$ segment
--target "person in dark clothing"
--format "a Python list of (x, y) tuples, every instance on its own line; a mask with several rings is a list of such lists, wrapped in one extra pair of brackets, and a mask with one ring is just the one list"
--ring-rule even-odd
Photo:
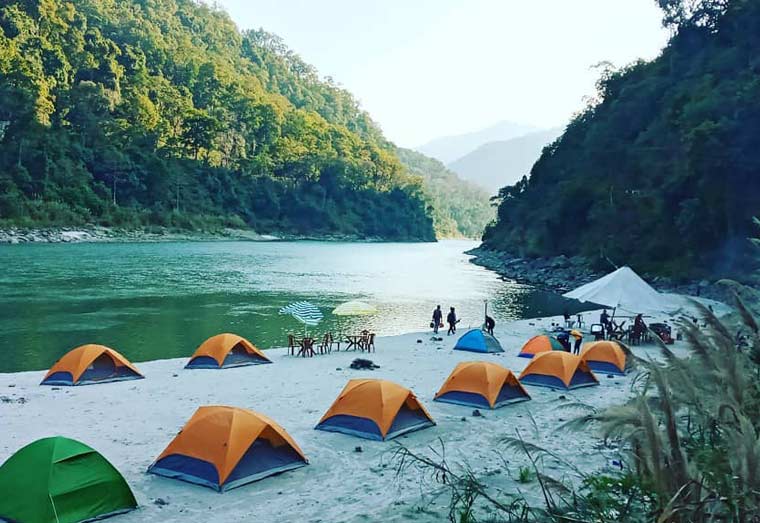
[(633, 343), (640, 343), (647, 329), (647, 327), (643, 319), (642, 313), (635, 316), (632, 332), (629, 340)]
[(560, 343), (563, 347), (566, 352), (571, 352), (571, 348), (569, 340), (569, 333), (565, 331), (557, 333), (556, 338)]
[(442, 312), (441, 307), (439, 304), (434, 310), (432, 315), (433, 331), (436, 334), (438, 334), (438, 330), (441, 325), (442, 327)]
[(607, 312), (607, 308), (606, 310), (605, 308), (600, 316), (600, 322), (602, 325), (604, 329), (604, 333), (605, 337), (610, 331), (611, 330), (610, 317)]
[(449, 312), (447, 316), (447, 322), (449, 326), (447, 335), (456, 334), (456, 325), (459, 321), (456, 316), (455, 309), (454, 307), (451, 307)]
[(486, 330), (492, 337), (495, 325), (495, 320), (490, 316), (486, 315), (485, 322)]

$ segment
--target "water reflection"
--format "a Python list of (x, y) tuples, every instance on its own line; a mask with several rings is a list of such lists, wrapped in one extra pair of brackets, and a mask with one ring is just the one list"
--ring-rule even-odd
[[(575, 311), (564, 299), (521, 285), (502, 281), (493, 273), (469, 263), (464, 251), (476, 245), (471, 242), (449, 241), (436, 244), (374, 244), (303, 242), (252, 243), (242, 242), (127, 244), (26, 245), (0, 247), (0, 348), (0, 372), (47, 368), (57, 357), (76, 345), (95, 342), (112, 346), (134, 361), (188, 356), (204, 338), (227, 330), (247, 337), (263, 349), (284, 345), (287, 333), (303, 329), (292, 317), (278, 315), (279, 307), (305, 298), (321, 308), (326, 320), (311, 333), (346, 333), (368, 328), (383, 336), (427, 329), (434, 305), (456, 306), (462, 327), (481, 325), (485, 299), (498, 321)], [(375, 304), (379, 313), (370, 317), (338, 318), (329, 313), (336, 305), (355, 298)]]

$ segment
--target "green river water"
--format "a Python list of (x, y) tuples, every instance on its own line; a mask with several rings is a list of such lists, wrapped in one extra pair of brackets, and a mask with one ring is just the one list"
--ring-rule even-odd
[[(293, 318), (277, 314), (281, 307), (296, 300), (308, 300), (320, 307), (326, 319), (310, 333), (352, 333), (367, 327), (382, 335), (427, 330), (434, 305), (456, 306), (463, 328), (481, 325), (485, 299), (498, 321), (560, 313), (567, 304), (559, 297), (500, 279), (495, 273), (470, 263), (464, 252), (477, 244), (461, 240), (420, 244), (305, 242), (221, 242), (34, 244), (0, 246), (0, 372), (45, 369), (70, 348), (86, 343), (100, 343), (116, 349), (135, 362), (187, 356), (207, 337), (222, 332), (233, 332), (246, 337), (262, 349), (284, 346), (288, 332), (302, 333), (303, 329)], [(375, 304), (379, 313), (370, 317), (338, 318), (329, 313), (336, 305), (356, 298)]]

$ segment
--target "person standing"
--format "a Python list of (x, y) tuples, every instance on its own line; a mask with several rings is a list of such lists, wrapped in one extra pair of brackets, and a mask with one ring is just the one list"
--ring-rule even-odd
[(600, 316), (600, 323), (602, 324), (604, 332), (603, 333), (604, 337), (606, 338), (611, 330), (611, 322), (609, 314), (607, 313), (607, 309), (605, 308)]
[(580, 354), (581, 344), (582, 346), (583, 337), (581, 333), (577, 330), (573, 330), (569, 333), (575, 338), (573, 349), (573, 354), (578, 355)]
[(492, 337), (494, 334), (495, 320), (490, 316), (486, 314), (485, 322), (486, 330)]
[(438, 334), (439, 327), (442, 326), (442, 314), (441, 305), (437, 305), (436, 309), (434, 309), (432, 317), (433, 329), (434, 334)]
[(447, 322), (449, 326), (447, 335), (456, 334), (456, 325), (458, 322), (455, 311), (455, 307), (451, 307), (449, 312), (447, 316)]
[(569, 340), (569, 332), (562, 330), (564, 331), (559, 332), (555, 337), (559, 342), (562, 346), (564, 351), (569, 353), (571, 352), (571, 348)]

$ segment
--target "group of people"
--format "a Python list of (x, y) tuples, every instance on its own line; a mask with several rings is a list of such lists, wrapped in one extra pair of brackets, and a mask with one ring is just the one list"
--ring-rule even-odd
[[(431, 327), (434, 333), (438, 335), (439, 328), (443, 328), (443, 313), (440, 305), (437, 305), (433, 312), (432, 316)], [(451, 306), (446, 318), (446, 322), (448, 325), (448, 330), (447, 335), (456, 334), (456, 326), (461, 321), (457, 317), (455, 308)], [(487, 315), (485, 317), (485, 326), (488, 333), (492, 336), (495, 326), (495, 321), (491, 316)]]
[[(443, 313), (440, 305), (439, 304), (433, 312), (431, 326), (435, 334), (437, 334), (440, 328), (444, 326), (443, 321)], [(450, 310), (447, 316), (446, 321), (449, 327), (447, 335), (451, 335), (456, 333), (456, 326), (460, 321), (456, 315), (455, 307), (450, 307)]]

